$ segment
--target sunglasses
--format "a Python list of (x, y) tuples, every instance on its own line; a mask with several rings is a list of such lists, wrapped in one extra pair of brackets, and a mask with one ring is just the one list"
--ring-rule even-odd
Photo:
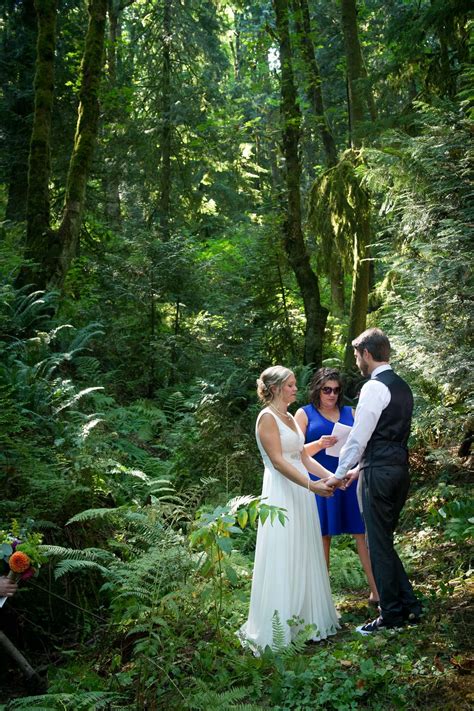
[(333, 387), (335, 388), (328, 386), (324, 386), (321, 388), (321, 392), (329, 396), (332, 392), (336, 395), (340, 394), (341, 390), (341, 386)]

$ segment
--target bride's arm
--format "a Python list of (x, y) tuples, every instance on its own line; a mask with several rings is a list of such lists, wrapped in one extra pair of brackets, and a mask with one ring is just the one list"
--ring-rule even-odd
[[(311, 480), (304, 474), (286, 460), (283, 456), (281, 448), (281, 441), (278, 427), (273, 416), (265, 412), (261, 418), (258, 427), (258, 432), (262, 446), (269, 457), (274, 467), (284, 476), (295, 483), (321, 496), (330, 497), (333, 493), (332, 489), (326, 485), (323, 481), (316, 482)], [(323, 472), (323, 478), (325, 470), (319, 464), (317, 465)]]
[(333, 476), (333, 473), (325, 468), (314, 459), (308, 455), (304, 447), (301, 454), (301, 458), (304, 465), (308, 471), (322, 479), (327, 479)]

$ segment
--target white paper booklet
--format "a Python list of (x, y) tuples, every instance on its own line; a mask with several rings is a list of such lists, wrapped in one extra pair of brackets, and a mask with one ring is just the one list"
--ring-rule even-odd
[(0, 597), (0, 608), (3, 607), (4, 604), (7, 599), (7, 597)]
[(349, 426), (336, 422), (333, 429), (331, 435), (337, 437), (337, 443), (331, 447), (330, 447), (325, 450), (326, 454), (333, 457), (339, 457), (342, 448), (345, 443), (352, 428)]

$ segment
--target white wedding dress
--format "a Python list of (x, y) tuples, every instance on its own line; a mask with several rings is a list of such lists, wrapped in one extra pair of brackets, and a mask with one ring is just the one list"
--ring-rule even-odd
[[(257, 655), (268, 645), (273, 647), (273, 619), (276, 612), (283, 628), (285, 644), (289, 643), (304, 626), (310, 624), (315, 626), (307, 638), (317, 641), (335, 633), (339, 627), (338, 616), (333, 603), (323, 547), (317, 507), (314, 495), (305, 488), (291, 481), (274, 468), (260, 441), (258, 433), (258, 423), (264, 413), (270, 413), (276, 421), (280, 432), (282, 452), (285, 459), (307, 476), (307, 472), (301, 460), (301, 454), (304, 444), (304, 436), (295, 420), (296, 432), (282, 422), (268, 407), (259, 414), (256, 425), (256, 439), (265, 466), (262, 493), (265, 503), (285, 508), (288, 516), (284, 526), (276, 519), (272, 525), (269, 518), (258, 527), (254, 567), (248, 620), (237, 633), (243, 645), (250, 648)], [(292, 618), (298, 618), (298, 624), (287, 625)]]

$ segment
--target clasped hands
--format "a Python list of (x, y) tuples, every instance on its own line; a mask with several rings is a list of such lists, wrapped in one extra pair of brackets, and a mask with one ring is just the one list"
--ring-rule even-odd
[(330, 488), (334, 491), (338, 488), (345, 490), (358, 478), (359, 474), (359, 468), (357, 467), (353, 469), (348, 471), (345, 477), (341, 479), (334, 476), (329, 477), (324, 479), (324, 483)]

